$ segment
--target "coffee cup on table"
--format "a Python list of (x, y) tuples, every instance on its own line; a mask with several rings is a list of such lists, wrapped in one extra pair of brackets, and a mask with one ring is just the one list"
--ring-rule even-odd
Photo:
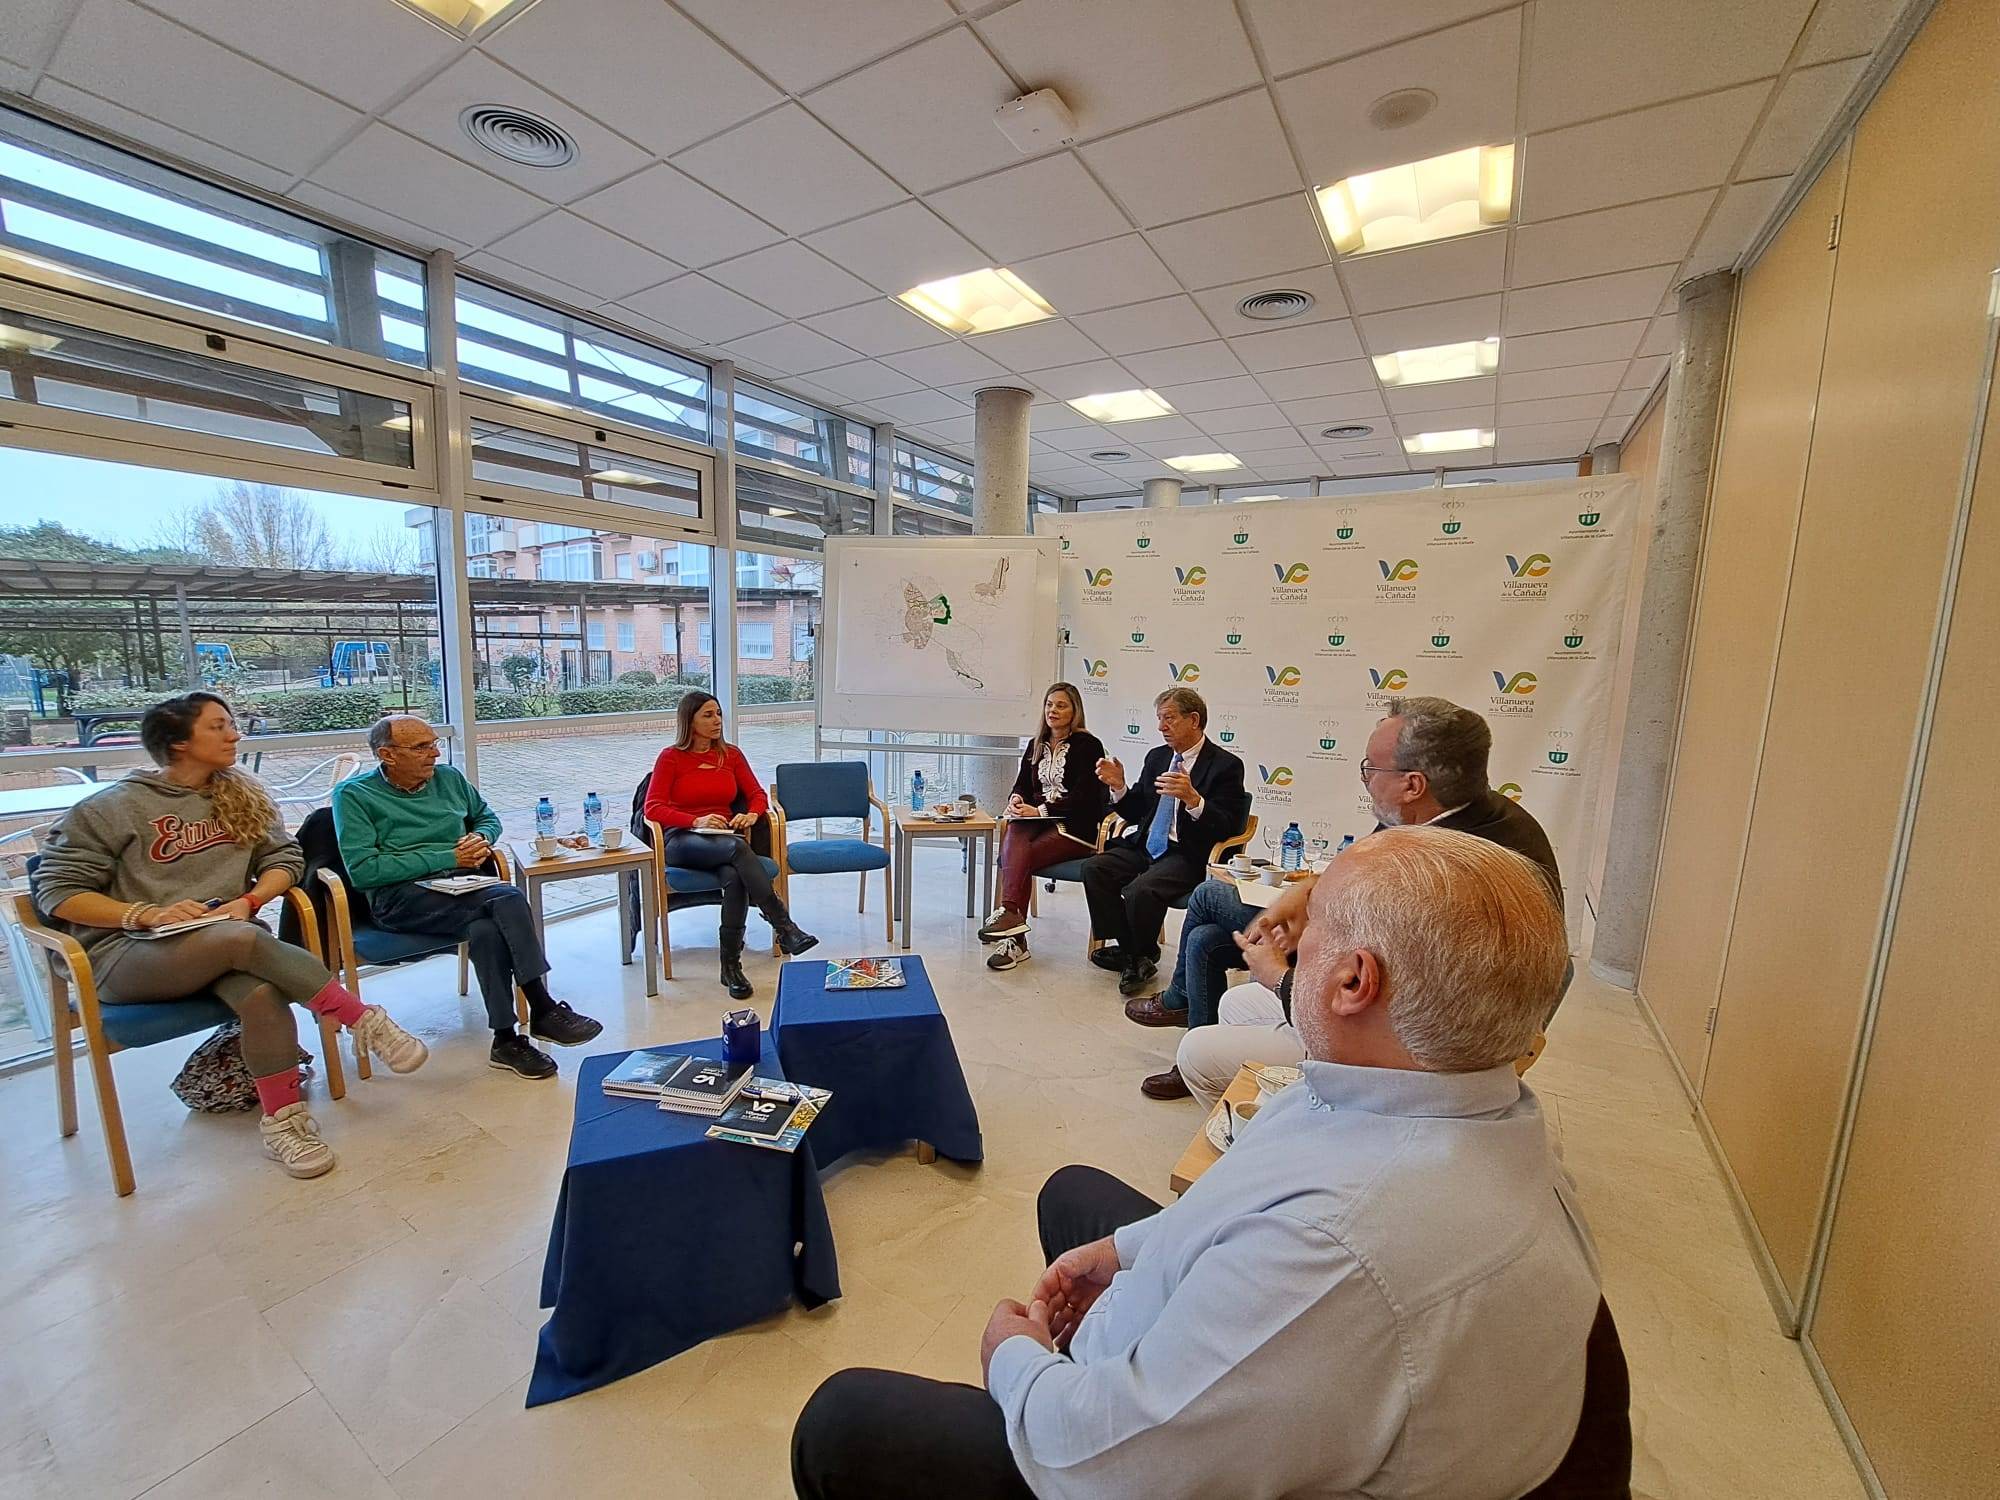
[(1281, 885), (1284, 880), (1284, 873), (1282, 869), (1271, 867), (1259, 871), (1259, 878), (1264, 885), (1275, 887)]
[(1232, 873), (1238, 876), (1247, 878), (1255, 874), (1255, 867), (1250, 858), (1241, 854), (1230, 859), (1228, 866)]
[(626, 832), (622, 827), (607, 826), (601, 830), (600, 836), (602, 847), (608, 851), (616, 851), (621, 845)]
[(534, 840), (534, 847), (538, 857), (544, 859), (555, 857), (560, 847), (557, 837), (553, 835), (537, 835)]

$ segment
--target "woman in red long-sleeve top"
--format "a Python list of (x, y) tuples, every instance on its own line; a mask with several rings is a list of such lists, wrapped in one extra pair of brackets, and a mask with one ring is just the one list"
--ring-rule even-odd
[(713, 872), (721, 882), (720, 978), (733, 999), (748, 999), (754, 991), (741, 966), (747, 909), (754, 902), (786, 955), (797, 955), (815, 946), (819, 940), (796, 925), (747, 839), (747, 832), (769, 807), (766, 794), (739, 748), (724, 741), (722, 714), (715, 696), (695, 689), (684, 695), (677, 708), (677, 740), (659, 754), (649, 784), (644, 815), (662, 826), (666, 865)]

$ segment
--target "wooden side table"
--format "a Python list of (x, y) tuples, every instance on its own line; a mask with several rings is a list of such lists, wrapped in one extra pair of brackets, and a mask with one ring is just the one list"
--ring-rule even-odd
[[(648, 997), (658, 996), (658, 884), (654, 850), (628, 837), (628, 843), (611, 852), (597, 846), (575, 853), (543, 859), (537, 856), (532, 843), (510, 845), (514, 879), (528, 901), (538, 935), (544, 932), (542, 889), (546, 883), (608, 873), (618, 874), (620, 881), (635, 880), (638, 886), (644, 937), (646, 992)], [(632, 944), (627, 904), (618, 900), (621, 964), (630, 965)]]
[[(902, 916), (901, 948), (907, 950), (911, 947), (912, 897), (911, 857), (914, 844), (924, 840), (957, 842), (966, 847), (966, 916), (975, 917), (974, 898), (976, 872), (983, 871), (985, 910), (991, 910), (996, 831), (998, 824), (992, 816), (979, 811), (964, 819), (943, 820), (897, 809), (893, 814), (895, 826), (898, 900)], [(974, 845), (983, 839), (984, 859), (975, 858)]]
[(1177, 1194), (1183, 1193), (1222, 1156), (1208, 1139), (1206, 1132), (1208, 1120), (1231, 1103), (1248, 1103), (1260, 1094), (1255, 1072), (1263, 1063), (1246, 1062), (1202, 1123), (1170, 1174), (1170, 1187)]

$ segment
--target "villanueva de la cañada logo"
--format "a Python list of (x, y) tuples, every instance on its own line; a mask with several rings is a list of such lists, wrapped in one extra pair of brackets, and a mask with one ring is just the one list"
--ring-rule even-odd
[(1454, 636), (1453, 631), (1455, 616), (1441, 614), (1431, 617), (1431, 632), (1423, 646), (1419, 650), (1419, 655), (1432, 660), (1451, 660), (1460, 658), (1460, 652), (1453, 647)]
[(1470, 545), (1476, 540), (1466, 525), (1466, 501), (1455, 497), (1441, 501), (1439, 526), (1436, 534), (1429, 538), (1426, 545), (1430, 547), (1450, 547)]
[(1292, 665), (1267, 665), (1265, 669), (1267, 681), (1263, 691), (1265, 704), (1275, 707), (1296, 707), (1300, 700), (1303, 675), (1299, 667)]
[(1225, 622), (1220, 643), (1214, 648), (1218, 655), (1248, 655), (1250, 650), (1247, 644), (1244, 628), (1245, 616), (1239, 614), (1229, 616)]
[(1409, 674), (1403, 669), (1394, 667), (1379, 669), (1369, 667), (1368, 672), (1371, 685), (1365, 696), (1369, 704), (1379, 710), (1396, 701), (1396, 696), (1406, 691), (1410, 684)]
[(1279, 605), (1297, 605), (1305, 603), (1309, 596), (1310, 568), (1306, 562), (1295, 561), (1288, 563), (1273, 563), (1274, 581), (1271, 592), (1271, 603)]
[(1524, 793), (1520, 783), (1512, 781), (1507, 781), (1499, 784), (1495, 789), (1499, 794), (1517, 803), (1522, 802)]
[(1207, 586), (1209, 574), (1205, 564), (1197, 563), (1175, 565), (1175, 581), (1171, 588), (1170, 596), (1174, 605), (1189, 606), (1202, 606), (1208, 602)]
[(1149, 635), (1147, 618), (1142, 615), (1134, 615), (1128, 622), (1129, 628), (1125, 639), (1120, 642), (1118, 649), (1125, 654), (1149, 654), (1153, 649)]
[(1113, 573), (1109, 567), (1087, 567), (1084, 571), (1084, 585), (1081, 602), (1088, 604), (1101, 604), (1111, 602), (1113, 591)]
[(1530, 552), (1521, 555), (1507, 554), (1505, 558), (1505, 577), (1502, 582), (1501, 597), (1503, 601), (1539, 601), (1547, 598), (1548, 582), (1554, 566), (1551, 557), (1543, 552)]
[(1374, 587), (1377, 603), (1394, 604), (1414, 603), (1417, 598), (1417, 585), (1420, 569), (1416, 559), (1404, 557), (1400, 559), (1381, 558), (1376, 561), (1381, 577)]
[(1191, 663), (1170, 663), (1170, 674), (1173, 681), (1178, 684), (1192, 684), (1200, 679), (1201, 671), (1199, 664)]
[(1537, 675), (1530, 671), (1512, 671), (1493, 670), (1492, 675), (1496, 691), (1489, 696), (1488, 717), (1531, 716), (1534, 712), (1534, 704), (1530, 701), (1540, 683)]
[(1578, 509), (1575, 513), (1575, 526), (1563, 532), (1563, 540), (1603, 540), (1611, 538), (1615, 533), (1614, 528), (1604, 524), (1605, 518), (1599, 506), (1609, 493), (1601, 488), (1588, 488), (1574, 496)]
[(1356, 521), (1356, 507), (1350, 505), (1338, 508), (1333, 515), (1333, 524), (1329, 538), (1322, 545), (1322, 551), (1359, 551), (1364, 545), (1358, 535)]
[(1330, 615), (1323, 621), (1324, 629), (1315, 646), (1315, 656), (1322, 658), (1352, 658), (1355, 653), (1348, 629), (1349, 621), (1345, 615)]
[(1260, 783), (1257, 795), (1258, 800), (1268, 805), (1290, 805), (1294, 799), (1295, 774), (1290, 766), (1280, 764), (1269, 766), (1259, 764), (1257, 768)]

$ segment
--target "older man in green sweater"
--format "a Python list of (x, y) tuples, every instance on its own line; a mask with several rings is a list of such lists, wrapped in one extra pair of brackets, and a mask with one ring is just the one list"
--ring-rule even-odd
[(513, 994), (517, 983), (529, 1003), (531, 1036), (568, 1047), (588, 1042), (601, 1032), (601, 1023), (552, 998), (546, 983), (549, 966), (524, 896), (504, 882), (457, 896), (427, 888), (422, 881), (486, 865), (502, 827), (499, 818), (460, 771), (439, 763), (440, 748), (435, 730), (419, 716), (399, 715), (378, 720), (368, 736), (379, 763), (375, 770), (344, 780), (333, 789), (332, 808), (338, 841), (352, 884), (364, 895), (375, 923), (383, 929), (466, 941), (494, 1034), (489, 1065), (530, 1079), (554, 1076), (557, 1064), (516, 1030)]

